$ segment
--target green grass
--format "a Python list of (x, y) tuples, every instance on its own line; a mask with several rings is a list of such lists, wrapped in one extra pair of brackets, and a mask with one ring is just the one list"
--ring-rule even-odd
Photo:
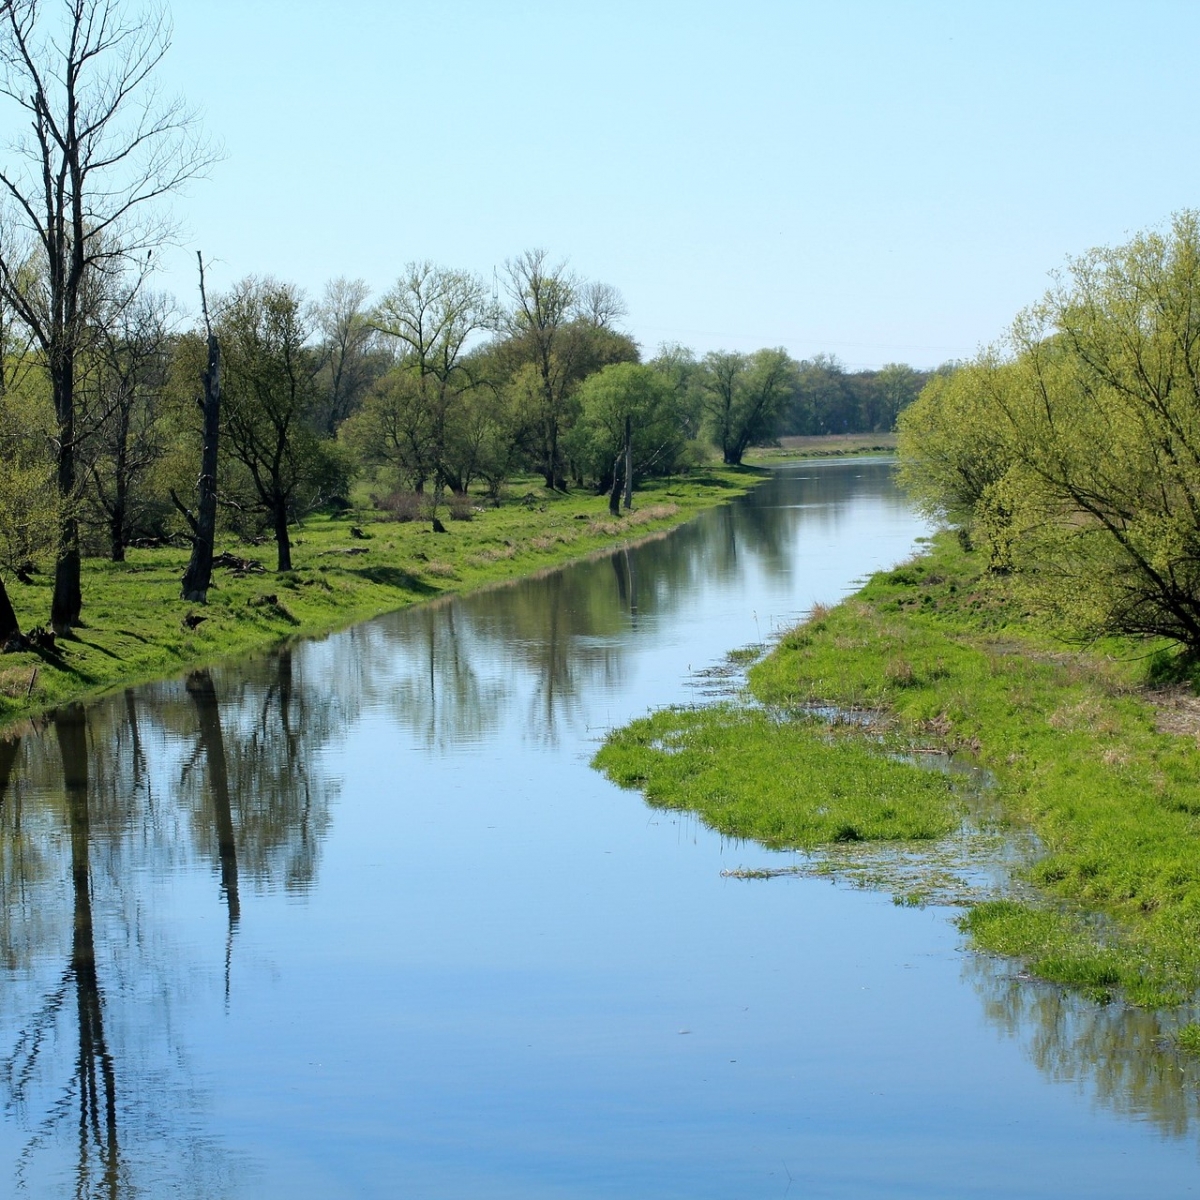
[[(312, 516), (294, 529), (293, 571), (276, 574), (273, 542), (250, 547), (231, 537), (219, 539), (217, 549), (261, 561), (265, 572), (240, 575), (217, 568), (206, 606), (190, 605), (178, 599), (187, 552), (181, 549), (131, 550), (124, 565), (92, 558), (84, 561), (82, 625), (51, 654), (28, 651), (0, 656), (0, 726), (64, 702), (268, 648), (293, 637), (321, 634), (437, 596), (499, 584), (670, 529), (699, 512), (750, 490), (767, 475), (759, 469), (710, 468), (682, 478), (650, 483), (638, 491), (631, 514), (610, 518), (606, 498), (582, 492), (560, 495), (526, 480), (514, 485), (499, 509), (481, 504), (470, 521), (446, 521), (446, 534), (431, 533), (427, 522), (397, 523), (370, 509)], [(46, 622), (50, 604), (50, 579), (41, 575), (31, 586), (10, 580), (7, 587), (23, 629)], [(358, 527), (367, 537), (352, 537), (350, 527)]]
[(652, 806), (696, 811), (709, 826), (732, 838), (753, 838), (771, 847), (809, 849), (825, 844), (879, 840), (900, 841), (935, 839), (948, 833), (959, 823), (961, 808), (948, 777), (885, 756), (861, 741), (836, 735), (822, 721), (776, 721), (764, 711), (722, 705), (698, 708), (661, 710), (610, 734), (593, 763), (620, 786), (641, 788)]
[(1192, 1022), (1182, 1026), (1175, 1035), (1174, 1041), (1177, 1048), (1180, 1052), (1193, 1057), (1200, 1057), (1200, 1024)]

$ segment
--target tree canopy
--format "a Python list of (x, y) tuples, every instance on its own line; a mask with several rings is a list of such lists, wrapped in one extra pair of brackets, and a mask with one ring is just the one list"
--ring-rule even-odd
[(1088, 637), (1110, 632), (1165, 636), (1200, 654), (1200, 216), (1184, 211), (1164, 231), (1147, 232), (1116, 248), (1101, 248), (1076, 258), (1041, 302), (1018, 316), (1004, 342), (947, 381), (935, 381), (900, 420), (904, 478), (923, 506), (956, 520), (968, 535), (987, 539), (996, 566), (1018, 571), (1033, 602), (1064, 627)]

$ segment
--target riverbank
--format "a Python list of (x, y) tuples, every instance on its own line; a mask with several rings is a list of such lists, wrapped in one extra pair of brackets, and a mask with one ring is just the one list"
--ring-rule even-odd
[[(1146, 645), (1114, 642), (1084, 650), (1069, 648), (1030, 625), (1008, 579), (987, 574), (985, 555), (965, 553), (953, 536), (942, 534), (918, 560), (872, 578), (858, 594), (793, 630), (749, 674), (755, 699), (795, 720), (824, 757), (808, 766), (802, 781), (773, 768), (751, 776), (758, 814), (730, 823), (721, 803), (698, 804), (694, 792), (706, 790), (701, 771), (682, 778), (680, 750), (713, 738), (708, 722), (729, 723), (717, 710), (696, 725), (697, 735), (677, 728), (643, 739), (644, 762), (614, 777), (632, 785), (658, 787), (659, 800), (695, 808), (717, 829), (779, 845), (807, 846), (857, 838), (901, 837), (903, 788), (892, 784), (882, 806), (896, 815), (881, 829), (866, 819), (885, 793), (874, 783), (856, 789), (854, 759), (842, 751), (847, 738), (860, 749), (882, 737), (893, 747), (969, 752), (995, 779), (994, 798), (1009, 821), (1031, 828), (1041, 848), (1037, 858), (1015, 869), (1031, 899), (996, 898), (971, 907), (961, 923), (978, 948), (1017, 957), (1033, 975), (1079, 988), (1101, 1002), (1118, 996), (1149, 1007), (1183, 1003), (1200, 988), (1200, 763), (1195, 706), (1190, 693), (1150, 690)], [(797, 804), (820, 815), (837, 800), (839, 816), (819, 837), (762, 837)], [(741, 722), (735, 734), (745, 763), (768, 762), (775, 733), (769, 723)], [(637, 730), (613, 734), (604, 755)], [(843, 715), (834, 732), (826, 723), (830, 713)], [(936, 820), (920, 836), (937, 837)]]
[[(179, 600), (179, 583), (189, 554), (184, 548), (132, 549), (123, 565), (99, 559), (84, 560), (84, 621), (70, 638), (60, 638), (53, 649), (0, 655), (0, 726), (64, 703), (270, 648), (292, 638), (317, 636), (425, 600), (502, 583), (674, 528), (698, 513), (745, 493), (767, 477), (765, 469), (711, 467), (682, 478), (649, 482), (638, 490), (631, 513), (610, 517), (606, 497), (583, 493), (560, 494), (529, 482), (512, 486), (498, 508), (480, 501), (460, 521), (443, 511), (446, 533), (432, 533), (428, 521), (399, 522), (374, 509), (314, 514), (294, 529), (292, 572), (273, 572), (274, 543), (248, 546), (229, 536), (218, 540), (217, 552), (230, 556), (215, 570), (207, 606)], [(31, 584), (11, 583), (9, 590), (23, 629), (42, 621), (50, 609), (50, 578), (35, 575)]]
[(898, 435), (894, 432), (877, 433), (812, 435), (790, 435), (779, 438), (777, 446), (752, 448), (747, 454), (746, 461), (750, 463), (768, 462), (794, 459), (851, 457), (895, 453)]

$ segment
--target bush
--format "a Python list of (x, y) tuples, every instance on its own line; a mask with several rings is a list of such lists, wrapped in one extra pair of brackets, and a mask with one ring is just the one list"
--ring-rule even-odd
[(471, 521), (475, 515), (472, 499), (466, 492), (451, 494), (448, 501), (448, 508), (451, 519), (459, 521)]
[(389, 514), (392, 519), (398, 522), (408, 522), (421, 519), (425, 516), (426, 503), (423, 495), (410, 491), (396, 490), (381, 498), (376, 499), (377, 507)]

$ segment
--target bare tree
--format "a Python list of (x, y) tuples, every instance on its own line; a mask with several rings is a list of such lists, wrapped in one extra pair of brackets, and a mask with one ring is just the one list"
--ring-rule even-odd
[(363, 279), (350, 280), (340, 277), (326, 284), (322, 301), (316, 310), (324, 360), (320, 381), (322, 393), (317, 423), (326, 436), (334, 436), (342, 422), (355, 411), (372, 383), (385, 371), (390, 356), (381, 352), (377, 344), (377, 331), (373, 328), (365, 308), (370, 291)]
[(88, 345), (95, 319), (89, 301), (96, 296), (133, 295), (155, 248), (171, 236), (173, 228), (158, 202), (209, 166), (215, 156), (198, 137), (194, 115), (180, 100), (162, 101), (152, 79), (170, 44), (171, 26), (162, 10), (126, 12), (122, 0), (8, 0), (0, 6), (0, 93), (24, 112), (29, 124), (0, 169), (0, 294), (32, 334), (49, 376), (56, 414), (57, 483), (62, 503), (50, 623), (63, 633), (78, 622), (82, 605), (78, 522), (76, 514), (78, 432), (75, 394), (78, 358)]
[(146, 296), (123, 309), (119, 317), (100, 332), (98, 351), (93, 369), (95, 405), (102, 413), (98, 431), (86, 454), (94, 499), (108, 528), (111, 559), (116, 562), (124, 561), (126, 547), (147, 508), (142, 485), (146, 476), (164, 453), (164, 440), (159, 425), (162, 412), (161, 400), (166, 364), (168, 336), (167, 302), (160, 296)]
[(627, 307), (619, 291), (611, 285), (597, 281), (591, 281), (580, 287), (579, 306), (580, 315), (599, 329), (614, 329), (618, 322), (627, 315)]

